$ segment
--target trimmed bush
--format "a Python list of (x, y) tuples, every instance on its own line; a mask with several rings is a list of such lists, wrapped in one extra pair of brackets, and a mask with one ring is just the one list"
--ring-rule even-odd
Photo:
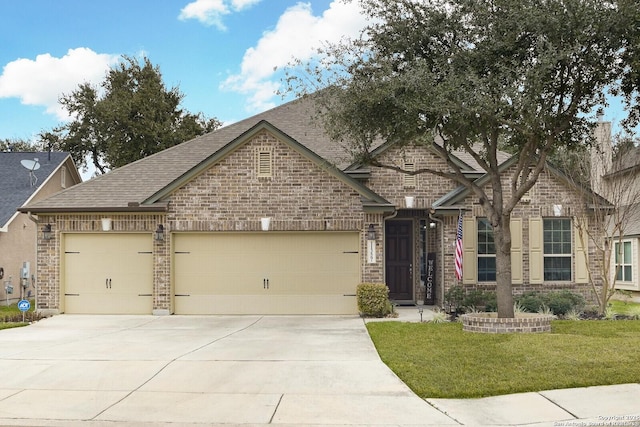
[(376, 283), (362, 283), (357, 286), (357, 307), (362, 316), (377, 317), (383, 317), (391, 313), (391, 305), (388, 300), (389, 290), (386, 284)]
[(579, 294), (571, 292), (567, 290), (552, 292), (545, 295), (546, 304), (556, 316), (566, 315), (570, 310), (581, 310), (584, 306), (585, 302), (583, 297)]
[(462, 286), (458, 285), (454, 285), (447, 290), (444, 296), (445, 307), (447, 308), (447, 312), (456, 312), (463, 311), (463, 306), (466, 292)]
[(447, 290), (444, 296), (444, 306), (446, 311), (453, 313), (460, 314), (471, 311), (497, 311), (497, 298), (495, 292), (481, 289), (467, 287), (459, 285), (454, 285)]
[(543, 294), (538, 292), (528, 292), (517, 298), (517, 304), (523, 308), (526, 312), (535, 313), (540, 312), (544, 307), (548, 307), (555, 316), (562, 316), (573, 310), (579, 311), (583, 309), (585, 302), (582, 295), (566, 290), (554, 291)]
[(541, 293), (535, 292), (527, 292), (522, 295), (516, 299), (516, 303), (525, 311), (531, 313), (535, 313), (539, 312), (543, 305), (545, 305), (545, 301)]
[(497, 298), (495, 292), (479, 289), (467, 290), (462, 306), (468, 311), (478, 310), (481, 311), (497, 311)]

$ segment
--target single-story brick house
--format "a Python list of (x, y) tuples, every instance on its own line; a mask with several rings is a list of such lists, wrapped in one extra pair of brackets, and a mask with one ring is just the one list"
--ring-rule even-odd
[[(427, 296), (427, 304), (442, 304), (445, 289), (455, 284), (453, 253), (458, 212), (464, 211), (465, 285), (490, 288), (495, 285), (486, 227), (476, 201), (455, 183), (433, 175), (411, 175), (353, 164), (339, 145), (330, 141), (313, 117), (311, 101), (302, 98), (186, 142), (123, 167), (21, 209), (37, 216), (40, 227), (52, 227), (49, 240), (39, 235), (37, 309), (52, 313), (254, 314), (356, 314), (356, 286), (362, 282), (384, 282), (389, 286), (391, 298), (400, 303), (412, 303)], [(575, 243), (572, 225), (573, 206), (582, 206), (580, 195), (570, 190), (557, 172), (550, 167), (514, 213), (514, 282), (519, 290), (561, 288), (586, 289), (584, 266), (576, 254), (584, 249)], [(447, 165), (440, 157), (426, 148), (385, 146), (377, 147), (375, 155), (384, 161), (394, 161), (406, 168)], [(472, 158), (461, 153), (456, 161), (470, 177), (485, 179)], [(544, 249), (552, 243), (560, 245), (560, 252), (546, 253)], [(510, 165), (507, 154), (503, 154), (504, 168)]]
[(36, 247), (37, 225), (26, 213), (21, 213), (16, 210), (20, 207), (43, 199), (61, 190), (80, 183), (82, 179), (69, 153), (65, 152), (35, 152), (7, 151), (0, 154), (0, 305), (13, 304), (23, 297), (31, 297), (35, 294)]

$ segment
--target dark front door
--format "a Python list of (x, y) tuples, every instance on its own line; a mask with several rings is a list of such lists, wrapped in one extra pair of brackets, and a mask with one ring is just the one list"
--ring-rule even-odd
[(389, 296), (391, 300), (404, 301), (413, 300), (413, 249), (412, 240), (413, 222), (410, 220), (392, 220), (385, 223), (385, 249), (386, 283), (389, 288), (390, 292)]

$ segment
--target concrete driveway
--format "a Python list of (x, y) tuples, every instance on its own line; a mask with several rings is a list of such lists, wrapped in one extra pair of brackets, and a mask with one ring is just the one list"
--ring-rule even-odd
[(416, 396), (380, 360), (360, 318), (345, 316), (272, 316), (111, 316), (61, 315), (46, 319), (27, 327), (0, 331), (0, 425), (73, 426), (195, 424), (306, 425), (453, 425), (458, 423)]

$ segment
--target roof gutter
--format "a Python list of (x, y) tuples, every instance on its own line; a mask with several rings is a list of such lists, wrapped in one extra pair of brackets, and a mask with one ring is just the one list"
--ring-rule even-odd
[(129, 213), (136, 212), (140, 213), (149, 212), (168, 212), (168, 203), (157, 203), (149, 205), (142, 205), (135, 203), (131, 203), (127, 206), (107, 207), (80, 207), (76, 208), (64, 207), (41, 207), (36, 208), (32, 207), (22, 207), (18, 209), (19, 212), (28, 213), (33, 213), (37, 214), (42, 213), (87, 213), (110, 212), (118, 212)]

